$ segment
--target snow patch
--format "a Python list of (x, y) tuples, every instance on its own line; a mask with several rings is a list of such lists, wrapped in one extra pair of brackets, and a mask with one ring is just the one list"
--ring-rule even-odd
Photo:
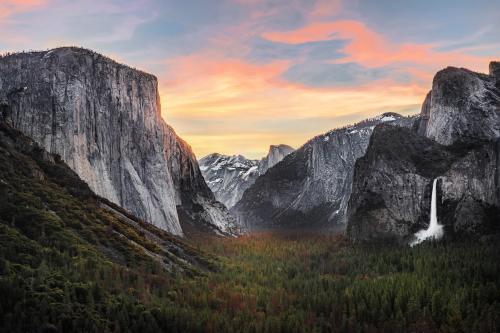
[(49, 57), (53, 52), (53, 50), (51, 50), (47, 52), (43, 57), (43, 59), (45, 59)]
[(258, 168), (258, 166), (253, 166), (247, 170), (243, 175), (242, 177), (245, 181), (248, 180), (249, 176), (254, 173), (257, 172)]
[(391, 116), (385, 116), (381, 118), (380, 121), (383, 122), (395, 121), (396, 119), (395, 117)]

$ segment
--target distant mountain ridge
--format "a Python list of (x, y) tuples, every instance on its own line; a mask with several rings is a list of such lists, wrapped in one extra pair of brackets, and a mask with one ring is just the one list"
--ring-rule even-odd
[(260, 160), (250, 160), (241, 155), (235, 155), (231, 156), (214, 153), (206, 156), (199, 160), (201, 171), (208, 185), (213, 192), (217, 200), (223, 203), (229, 208), (233, 207), (241, 198), (246, 189), (251, 186), (260, 175), (265, 174), (265, 172), (283, 159), (287, 155), (295, 150), (287, 145), (281, 144), (279, 145), (271, 145), (267, 155)]
[(256, 180), (254, 184), (245, 191), (242, 198), (231, 210), (240, 224), (251, 230), (275, 228), (285, 229), (298, 227), (303, 228), (343, 228), (345, 224), (345, 212), (351, 189), (351, 184), (355, 161), (364, 154), (374, 127), (381, 123), (390, 123), (401, 126), (412, 127), (415, 121), (414, 117), (407, 118), (395, 113), (386, 113), (377, 117), (365, 120), (354, 125), (348, 126), (330, 131), (322, 135), (317, 136), (289, 155)]

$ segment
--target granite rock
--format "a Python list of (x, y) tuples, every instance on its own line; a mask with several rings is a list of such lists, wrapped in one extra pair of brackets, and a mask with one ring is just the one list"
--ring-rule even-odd
[[(176, 235), (183, 235), (177, 212), (177, 205), (182, 204), (181, 196), (203, 197), (208, 202), (215, 201), (204, 182), (193, 154), (162, 119), (157, 80), (155, 76), (128, 67), (89, 50), (68, 47), (42, 52), (18, 53), (0, 58), (0, 97), (7, 101), (11, 121), (14, 126), (39, 143), (50, 152), (58, 154), (97, 194), (121, 206), (149, 222)], [(23, 93), (11, 93), (22, 88)]]

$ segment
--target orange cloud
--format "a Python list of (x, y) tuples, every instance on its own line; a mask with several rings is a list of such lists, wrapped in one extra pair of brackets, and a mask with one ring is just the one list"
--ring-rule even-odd
[(421, 86), (411, 83), (404, 85), (390, 80), (386, 80), (350, 88), (318, 89), (291, 83), (278, 78), (291, 64), (283, 61), (267, 64), (258, 64), (248, 63), (241, 60), (221, 58), (209, 52), (205, 52), (192, 56), (177, 58), (167, 62), (171, 70), (162, 76), (170, 79), (166, 81), (160, 81), (160, 93), (162, 101), (162, 112), (167, 122), (171, 123), (179, 134), (191, 144), (196, 154), (200, 157), (215, 151), (228, 154), (241, 153), (254, 158), (263, 156), (271, 143), (285, 143), (295, 146), (299, 146), (315, 135), (345, 124), (344, 118), (357, 113), (359, 118), (372, 116), (388, 111), (417, 110), (430, 85)]
[[(450, 65), (462, 66), (481, 71), (486, 71), (487, 59), (468, 55), (462, 52), (437, 52), (435, 44), (395, 43), (358, 21), (319, 22), (338, 10), (336, 2), (318, 1), (307, 16), (312, 23), (303, 28), (292, 31), (261, 33), (262, 27), (258, 25), (255, 30), (251, 21), (229, 30), (222, 36), (213, 36), (209, 48), (194, 55), (167, 60), (169, 71), (160, 76), (169, 80), (160, 82), (160, 92), (162, 103), (162, 112), (167, 121), (173, 125), (177, 132), (191, 144), (198, 158), (213, 152), (229, 154), (240, 153), (252, 158), (259, 158), (265, 154), (270, 144), (285, 143), (298, 147), (314, 136), (353, 121), (390, 111), (406, 114), (418, 112), (424, 97), (431, 86), (432, 78), (437, 69)], [(403, 83), (390, 78), (363, 83), (355, 87), (312, 87), (282, 79), (282, 74), (295, 63), (288, 61), (279, 61), (263, 64), (250, 63), (241, 59), (227, 58), (227, 54), (238, 55), (242, 58), (248, 53), (248, 46), (243, 41), (253, 34), (259, 34), (271, 41), (294, 44), (335, 39), (343, 39), (349, 41), (343, 50), (345, 56), (337, 62), (355, 62), (366, 67), (397, 65), (412, 76), (410, 81)], [(256, 11), (252, 18), (258, 20), (261, 15), (270, 15)], [(240, 0), (247, 3), (259, 1)]]
[(176, 58), (167, 62), (170, 69), (167, 75), (169, 79), (164, 85), (179, 87), (186, 83), (202, 83), (212, 88), (226, 91), (231, 95), (237, 94), (238, 91), (256, 89), (262, 86), (267, 81), (273, 80), (289, 67), (289, 61), (280, 61), (262, 65), (249, 63), (236, 59), (223, 59), (217, 58), (205, 53), (189, 56)]
[(466, 66), (472, 69), (483, 70), (489, 58), (468, 55), (460, 52), (439, 52), (434, 50), (437, 45), (427, 44), (403, 43), (399, 44), (390, 41), (378, 33), (370, 29), (361, 22), (348, 20), (334, 22), (322, 23), (313, 23), (297, 30), (282, 32), (268, 32), (263, 34), (264, 38), (272, 41), (293, 44), (336, 39), (344, 39), (349, 41), (343, 51), (347, 56), (336, 62), (356, 62), (367, 67), (377, 67), (399, 63), (408, 63), (439, 66), (455, 65)]

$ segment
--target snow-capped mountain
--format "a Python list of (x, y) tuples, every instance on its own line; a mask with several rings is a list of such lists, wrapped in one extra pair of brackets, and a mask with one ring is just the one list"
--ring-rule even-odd
[(257, 178), (283, 159), (283, 158), (295, 150), (287, 145), (281, 144), (279, 145), (271, 145), (268, 154), (260, 160), (250, 160), (241, 155), (235, 155), (231, 156), (214, 153), (203, 158), (199, 161), (200, 169), (208, 185), (214, 194), (217, 200), (223, 203), (229, 208), (234, 206), (241, 198), (245, 190), (253, 184)]

